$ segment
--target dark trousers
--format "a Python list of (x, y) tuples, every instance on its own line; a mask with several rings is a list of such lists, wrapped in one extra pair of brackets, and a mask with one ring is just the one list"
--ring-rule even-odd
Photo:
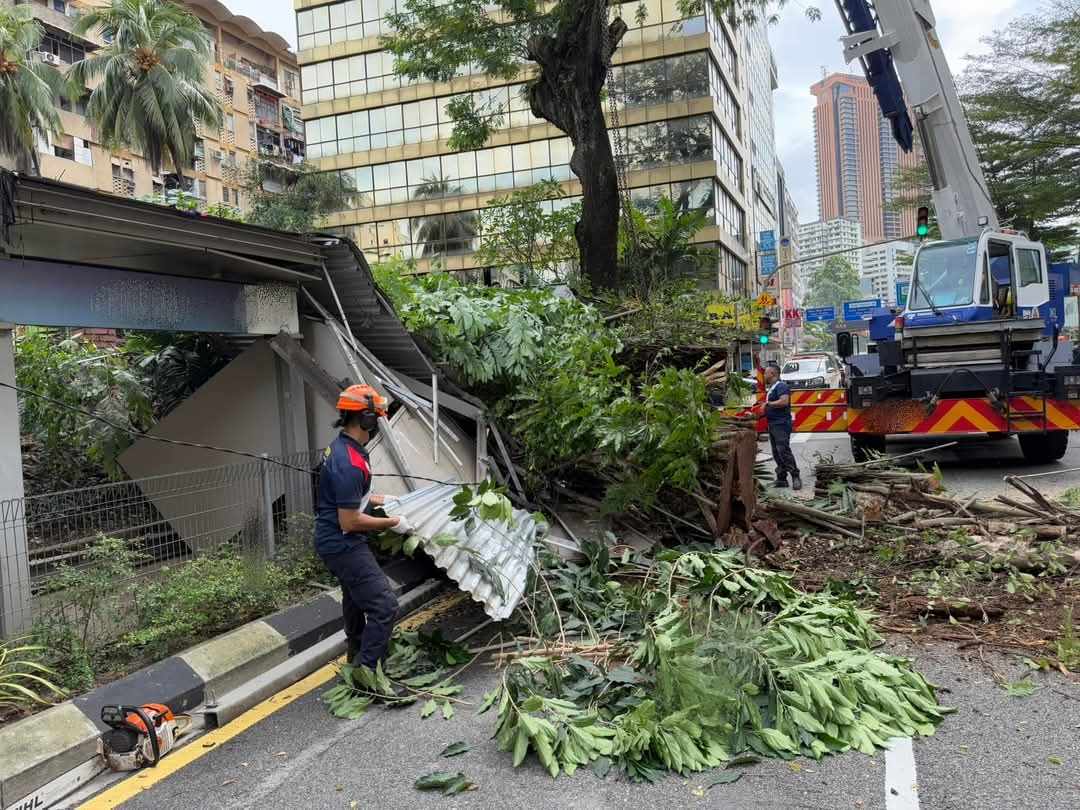
[(398, 602), (387, 578), (378, 564), (367, 542), (357, 542), (348, 551), (323, 557), (324, 561), (341, 585), (344, 627), (350, 651), (358, 652), (359, 661), (350, 661), (373, 669), (386, 654), (398, 609)]
[(793, 476), (799, 476), (799, 472), (794, 455), (791, 449), (790, 442), (792, 427), (790, 421), (779, 423), (769, 422), (768, 429), (773, 457), (777, 467), (777, 481), (786, 480), (789, 473)]

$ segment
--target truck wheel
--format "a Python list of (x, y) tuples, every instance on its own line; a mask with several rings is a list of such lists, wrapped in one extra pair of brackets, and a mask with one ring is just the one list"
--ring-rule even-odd
[(1045, 464), (1060, 460), (1065, 454), (1067, 450), (1069, 433), (1065, 431), (1052, 431), (1045, 433), (1019, 434), (1019, 442), (1022, 453), (1027, 461), (1037, 464)]
[(860, 463), (868, 461), (876, 456), (886, 454), (886, 437), (882, 435), (856, 434), (851, 434), (850, 439), (852, 455), (855, 462)]

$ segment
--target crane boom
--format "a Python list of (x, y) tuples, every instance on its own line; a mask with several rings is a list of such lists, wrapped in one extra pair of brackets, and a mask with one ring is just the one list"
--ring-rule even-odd
[(842, 38), (846, 62), (860, 60), (886, 117), (890, 119), (897, 142), (906, 150), (911, 149), (910, 135), (911, 125), (904, 103), (911, 108), (929, 169), (936, 215), (943, 239), (978, 237), (985, 229), (998, 230), (999, 224), (954, 83), (936, 31), (936, 22), (929, 0), (855, 0), (835, 0), (850, 34)]

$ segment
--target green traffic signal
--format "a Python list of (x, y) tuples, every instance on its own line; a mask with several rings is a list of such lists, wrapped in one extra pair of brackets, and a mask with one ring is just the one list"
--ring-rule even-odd
[(759, 336), (759, 341), (761, 345), (767, 345), (770, 341), (769, 336), (764, 334)]
[(917, 234), (920, 238), (928, 236), (929, 231), (929, 227), (925, 224), (919, 224), (917, 228)]

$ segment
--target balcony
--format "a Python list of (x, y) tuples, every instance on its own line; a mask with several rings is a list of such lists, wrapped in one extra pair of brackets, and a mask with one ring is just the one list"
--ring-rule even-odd
[(270, 70), (263, 70), (251, 64), (238, 59), (234, 55), (226, 58), (223, 63), (226, 68), (234, 71), (246, 77), (254, 88), (261, 90), (270, 95), (284, 98), (285, 94), (279, 89), (277, 79), (271, 75)]

